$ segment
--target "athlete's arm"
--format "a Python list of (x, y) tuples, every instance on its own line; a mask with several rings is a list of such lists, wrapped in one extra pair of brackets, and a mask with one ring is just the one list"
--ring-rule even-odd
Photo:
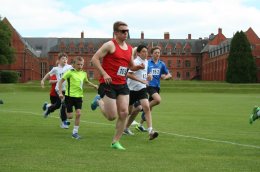
[(132, 49), (132, 54), (129, 66), (129, 69), (132, 71), (136, 71), (140, 69), (144, 69), (145, 67), (145, 65), (143, 63), (138, 65), (136, 65), (134, 64), (134, 60), (135, 48)]
[(93, 83), (88, 80), (86, 81), (88, 85), (96, 89), (97, 90), (98, 89), (98, 85), (97, 85)]
[(44, 83), (46, 79), (50, 77), (50, 73), (49, 72), (42, 78), (41, 83), (41, 87), (44, 88)]
[(113, 43), (111, 42), (113, 41), (109, 41), (109, 42), (104, 43), (100, 49), (95, 53), (91, 60), (91, 61), (96, 68), (97, 68), (99, 72), (103, 77), (105, 81), (107, 84), (113, 81), (112, 80), (111, 78), (106, 72), (101, 65), (100, 60), (101, 59), (107, 55), (109, 53), (113, 52), (115, 48)]
[(171, 78), (172, 76), (164, 63), (163, 64), (162, 70), (165, 71), (163, 73), (165, 74), (160, 77), (165, 80), (166, 80)]
[(62, 78), (61, 79), (58, 83), (58, 88), (59, 90), (58, 95), (59, 93), (59, 98), (62, 100), (64, 97), (62, 93), (62, 84), (65, 80), (66, 79)]
[(133, 72), (128, 72), (127, 74), (127, 78), (129, 78), (133, 80), (137, 81), (144, 84), (147, 84), (147, 81), (139, 79), (140, 78), (137, 78)]

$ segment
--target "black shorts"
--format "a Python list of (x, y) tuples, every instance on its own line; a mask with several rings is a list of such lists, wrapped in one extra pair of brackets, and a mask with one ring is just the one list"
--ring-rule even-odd
[(51, 104), (55, 104), (59, 98), (60, 97), (55, 96), (51, 96), (50, 94), (50, 98)]
[(138, 91), (130, 91), (130, 98), (129, 105), (133, 105), (136, 101), (137, 102), (142, 99), (148, 99), (147, 90), (148, 89), (144, 88)]
[(118, 85), (110, 84), (101, 83), (99, 86), (98, 91), (98, 93), (102, 99), (105, 95), (108, 97), (114, 99), (116, 99), (118, 95), (129, 95), (129, 89), (127, 85), (127, 84)]
[(160, 89), (159, 87), (154, 87), (148, 86), (147, 89), (147, 91), (149, 95), (149, 101), (152, 101), (153, 100), (152, 95), (156, 93), (158, 93), (159, 95)]
[(75, 109), (82, 109), (82, 104), (83, 102), (82, 97), (73, 97), (65, 96), (65, 103), (67, 110), (68, 114), (69, 113), (73, 112), (73, 107), (74, 105)]

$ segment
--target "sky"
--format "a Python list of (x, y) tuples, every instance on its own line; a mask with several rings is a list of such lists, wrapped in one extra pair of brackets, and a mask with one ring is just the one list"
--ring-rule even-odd
[(6, 17), (17, 31), (24, 37), (61, 37), (79, 38), (83, 30), (85, 38), (112, 38), (113, 26), (114, 21), (123, 21), (127, 23), (130, 31), (130, 38), (141, 38), (141, 32), (144, 32), (144, 38), (149, 39), (163, 39), (165, 31), (170, 33), (170, 39), (186, 39), (190, 33), (192, 39), (207, 38), (211, 33), (217, 34), (218, 28), (222, 28), (222, 32), (227, 38), (231, 38), (237, 31), (246, 31), (250, 27), (260, 36), (260, 0), (0, 0), (0, 17)]

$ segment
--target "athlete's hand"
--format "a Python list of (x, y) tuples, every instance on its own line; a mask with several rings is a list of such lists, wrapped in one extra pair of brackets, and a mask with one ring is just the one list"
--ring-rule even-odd
[(45, 81), (41, 80), (41, 87), (44, 88), (44, 82)]
[(106, 84), (110, 84), (112, 81), (112, 79), (107, 73), (103, 75), (104, 80)]
[(94, 85), (94, 87), (97, 91), (98, 89), (98, 85)]
[(62, 101), (64, 99), (64, 95), (61, 93), (59, 93), (59, 97)]
[(144, 63), (140, 63), (142, 64), (138, 65), (138, 69), (145, 69), (145, 64)]
[(150, 72), (147, 76), (147, 80), (150, 81), (153, 79), (153, 76)]

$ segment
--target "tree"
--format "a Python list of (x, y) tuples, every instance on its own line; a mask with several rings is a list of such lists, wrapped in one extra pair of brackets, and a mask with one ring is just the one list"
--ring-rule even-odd
[(236, 32), (231, 42), (230, 52), (228, 58), (228, 67), (226, 75), (226, 81), (232, 83), (253, 83), (257, 81), (257, 69), (256, 64), (251, 51), (251, 47), (249, 42), (246, 36), (243, 31), (239, 31), (241, 32)]
[(14, 62), (15, 60), (14, 54), (14, 50), (11, 46), (11, 32), (9, 28), (0, 18), (0, 64), (10, 64)]

